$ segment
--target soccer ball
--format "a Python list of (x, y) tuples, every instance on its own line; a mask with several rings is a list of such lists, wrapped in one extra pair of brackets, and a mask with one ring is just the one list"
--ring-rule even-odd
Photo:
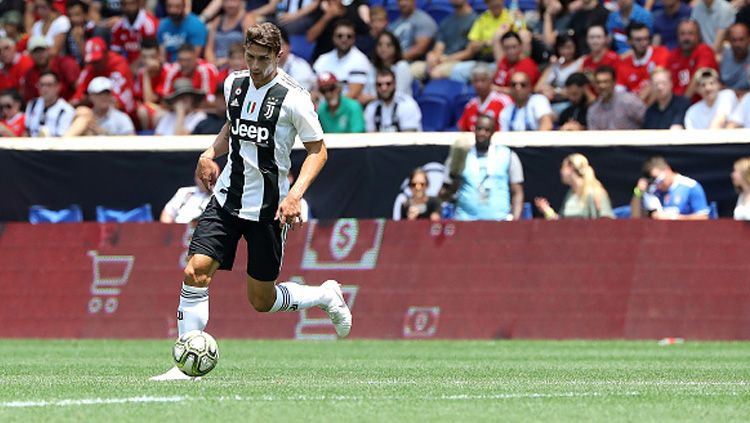
[(177, 367), (184, 373), (189, 376), (202, 376), (207, 374), (216, 366), (219, 357), (218, 346), (214, 338), (206, 332), (198, 330), (194, 330), (185, 333), (177, 339), (173, 348), (173, 358)]

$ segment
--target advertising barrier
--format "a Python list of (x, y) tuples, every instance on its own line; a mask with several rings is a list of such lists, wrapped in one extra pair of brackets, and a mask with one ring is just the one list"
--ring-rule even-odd
[[(647, 339), (678, 337), (689, 339), (750, 339), (750, 263), (742, 246), (750, 235), (749, 224), (725, 220), (700, 222), (616, 221), (426, 222), (343, 219), (310, 223), (289, 234), (281, 279), (317, 285), (328, 279), (339, 279), (354, 316), (352, 338), (419, 339), (612, 338)], [(140, 224), (76, 224), (34, 225), (17, 223), (0, 226), (0, 277), (3, 282), (0, 337), (35, 338), (170, 338), (176, 336), (176, 309), (191, 227), (186, 225)], [(241, 246), (233, 272), (217, 272), (210, 290), (211, 317), (207, 330), (219, 338), (268, 338), (335, 339), (333, 327), (321, 310), (271, 314), (256, 313), (247, 302), (244, 271), (247, 253)]]

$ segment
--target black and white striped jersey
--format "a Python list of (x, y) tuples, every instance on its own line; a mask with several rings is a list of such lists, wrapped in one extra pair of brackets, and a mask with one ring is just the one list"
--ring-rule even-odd
[(273, 220), (280, 201), (287, 195), (289, 188), (287, 177), (291, 164), (290, 155), (296, 136), (304, 143), (323, 140), (323, 132), (309, 94), (300, 84), (279, 68), (277, 76), (260, 88), (254, 87), (248, 70), (230, 73), (224, 84), (224, 91), (227, 107), (227, 116), (230, 128), (228, 161), (220, 176), (214, 189), (214, 194), (222, 207), (241, 218), (254, 221)]

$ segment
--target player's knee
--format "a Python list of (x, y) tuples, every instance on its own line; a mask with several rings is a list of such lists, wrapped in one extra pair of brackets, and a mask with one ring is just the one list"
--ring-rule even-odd
[(250, 303), (255, 310), (259, 312), (269, 312), (274, 304), (275, 299), (271, 299), (264, 297), (256, 295), (248, 295), (248, 299)]
[(208, 287), (211, 281), (211, 277), (209, 273), (199, 268), (196, 268), (188, 264), (184, 271), (184, 282), (186, 285), (203, 288)]

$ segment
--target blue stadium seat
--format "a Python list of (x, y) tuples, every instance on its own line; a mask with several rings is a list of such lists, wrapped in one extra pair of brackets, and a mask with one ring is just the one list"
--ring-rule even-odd
[(718, 205), (716, 201), (711, 201), (709, 204), (710, 211), (709, 214), (709, 218), (712, 219), (718, 219), (719, 217)]
[(487, 10), (488, 8), (484, 0), (472, 0), (471, 3), (472, 7), (477, 14), (480, 14)]
[(455, 9), (449, 4), (431, 3), (427, 6), (426, 11), (438, 24), (445, 18), (453, 13)]
[(412, 97), (417, 98), (420, 94), (421, 96), (422, 87), (422, 83), (416, 78), (412, 80)]
[(444, 98), (435, 96), (422, 95), (417, 99), (422, 115), (422, 123), (423, 131), (432, 132), (442, 131), (450, 125), (449, 122), (452, 114), (450, 108), (450, 104), (448, 100)]
[(441, 97), (451, 102), (458, 96), (465, 92), (466, 85), (463, 83), (449, 79), (436, 79), (434, 80), (430, 80), (423, 88), (421, 95), (426, 96), (432, 96)]
[(52, 210), (39, 205), (31, 206), (29, 212), (29, 222), (33, 224), (46, 223), (75, 223), (83, 221), (83, 215), (79, 205), (75, 204), (66, 209), (56, 210)]
[(125, 210), (113, 209), (102, 206), (97, 206), (96, 209), (97, 222), (101, 223), (114, 222), (119, 223), (132, 222), (136, 222), (140, 223), (153, 221), (153, 216), (151, 206), (148, 202), (142, 206), (129, 210)]
[(521, 218), (522, 220), (526, 220), (533, 219), (533, 211), (532, 206), (530, 202), (524, 202), (523, 205), (522, 213)]
[(399, 18), (400, 14), (400, 10), (399, 10), (396, 2), (389, 2), (386, 6), (386, 11), (388, 19), (388, 22), (391, 23), (395, 21)]
[(620, 206), (613, 209), (613, 212), (616, 219), (629, 219), (631, 216), (631, 209), (630, 205), (623, 205), (625, 206)]
[[(537, 0), (520, 0), (518, 1), (519, 7), (519, 9), (524, 12), (530, 11), (537, 10), (537, 4), (538, 4)], [(510, 1), (506, 1), (506, 7), (510, 5)]]
[(291, 52), (297, 56), (302, 58), (309, 62), (312, 57), (316, 43), (308, 42), (305, 35), (296, 34), (298, 35), (290, 35), (289, 38), (290, 48)]

